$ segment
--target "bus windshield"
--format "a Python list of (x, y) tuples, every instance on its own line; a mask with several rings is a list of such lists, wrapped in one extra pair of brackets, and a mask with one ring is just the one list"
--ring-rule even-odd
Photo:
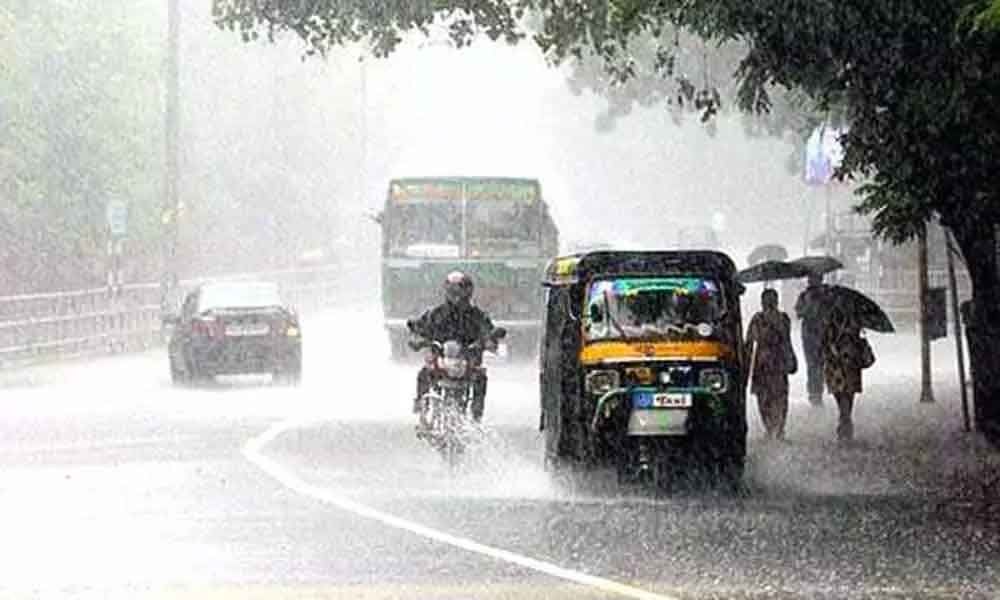
[(539, 207), (537, 203), (528, 203), (518, 200), (500, 200), (470, 201), (467, 205), (467, 245), (470, 256), (524, 255), (533, 256), (539, 254), (540, 222)]
[(646, 277), (594, 281), (589, 287), (584, 322), (585, 335), (591, 340), (676, 337), (681, 336), (710, 337), (724, 310), (724, 300), (718, 284), (715, 280), (698, 277), (672, 277), (666, 278)]
[(396, 256), (451, 258), (459, 258), (461, 245), (461, 207), (456, 202), (412, 202), (395, 206), (390, 217), (389, 254)]
[(397, 179), (391, 182), (387, 201), (386, 246), (389, 256), (423, 258), (460, 258), (537, 257), (543, 253), (542, 248), (555, 244), (557, 234), (542, 200), (540, 186), (536, 180), (494, 178), (438, 179)]

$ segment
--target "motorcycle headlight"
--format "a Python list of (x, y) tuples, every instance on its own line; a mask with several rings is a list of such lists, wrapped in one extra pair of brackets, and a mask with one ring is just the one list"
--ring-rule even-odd
[(458, 378), (465, 375), (467, 368), (467, 362), (464, 358), (448, 357), (442, 357), (440, 361), (441, 368), (447, 373), (449, 377)]
[(442, 353), (444, 357), (449, 358), (457, 358), (461, 356), (462, 346), (458, 342), (450, 340), (443, 344)]
[(700, 372), (699, 377), (699, 386), (713, 393), (724, 393), (728, 388), (728, 376), (724, 370), (714, 369), (705, 369)]
[(587, 374), (585, 380), (585, 388), (587, 392), (597, 394), (602, 394), (620, 386), (620, 377), (618, 372), (614, 370), (595, 370)]

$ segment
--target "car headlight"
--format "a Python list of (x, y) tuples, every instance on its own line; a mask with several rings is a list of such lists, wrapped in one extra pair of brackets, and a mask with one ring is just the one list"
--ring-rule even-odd
[(711, 368), (702, 370), (699, 375), (699, 386), (713, 393), (724, 393), (728, 388), (728, 378), (727, 374), (724, 370)]
[(298, 327), (294, 326), (289, 326), (286, 330), (286, 335), (289, 337), (297, 337), (300, 335), (300, 331)]
[(587, 373), (585, 380), (585, 388), (587, 392), (597, 394), (602, 394), (620, 386), (620, 377), (618, 372), (614, 370), (597, 370)]
[(449, 377), (456, 378), (464, 376), (467, 369), (467, 362), (465, 358), (447, 357), (442, 357), (440, 361), (441, 368), (446, 372)]

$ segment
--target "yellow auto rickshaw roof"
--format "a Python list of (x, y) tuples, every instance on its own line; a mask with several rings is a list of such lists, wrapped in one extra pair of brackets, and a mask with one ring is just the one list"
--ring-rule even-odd
[(724, 280), (734, 278), (736, 273), (735, 264), (729, 256), (722, 252), (697, 250), (645, 251), (600, 250), (557, 257), (551, 260), (547, 266), (543, 281), (544, 286), (562, 286), (573, 285), (597, 276), (625, 276), (701, 274)]

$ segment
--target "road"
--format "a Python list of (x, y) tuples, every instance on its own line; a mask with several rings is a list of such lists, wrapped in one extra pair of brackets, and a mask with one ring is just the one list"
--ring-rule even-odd
[(391, 364), (375, 312), (344, 310), (305, 321), (305, 377), (298, 388), (273, 385), (265, 378), (225, 379), (203, 389), (172, 388), (162, 351), (0, 372), (0, 597), (25, 598), (679, 598), (988, 598), (1000, 596), (1000, 525), (995, 491), (975, 483), (1000, 470), (1000, 460), (974, 437), (961, 434), (957, 394), (945, 360), (938, 360), (937, 404), (919, 405), (906, 337), (875, 339), (881, 367), (872, 371), (858, 410), (858, 443), (846, 448), (833, 443), (834, 409), (811, 409), (801, 397), (802, 381), (794, 381), (789, 444), (765, 445), (754, 414), (746, 498), (696, 488), (667, 497), (642, 488), (617, 489), (609, 473), (555, 478), (542, 470), (535, 372), (531, 364), (493, 365), (486, 428), (461, 472), (450, 474), (433, 453), (414, 438), (408, 409), (416, 366)]

